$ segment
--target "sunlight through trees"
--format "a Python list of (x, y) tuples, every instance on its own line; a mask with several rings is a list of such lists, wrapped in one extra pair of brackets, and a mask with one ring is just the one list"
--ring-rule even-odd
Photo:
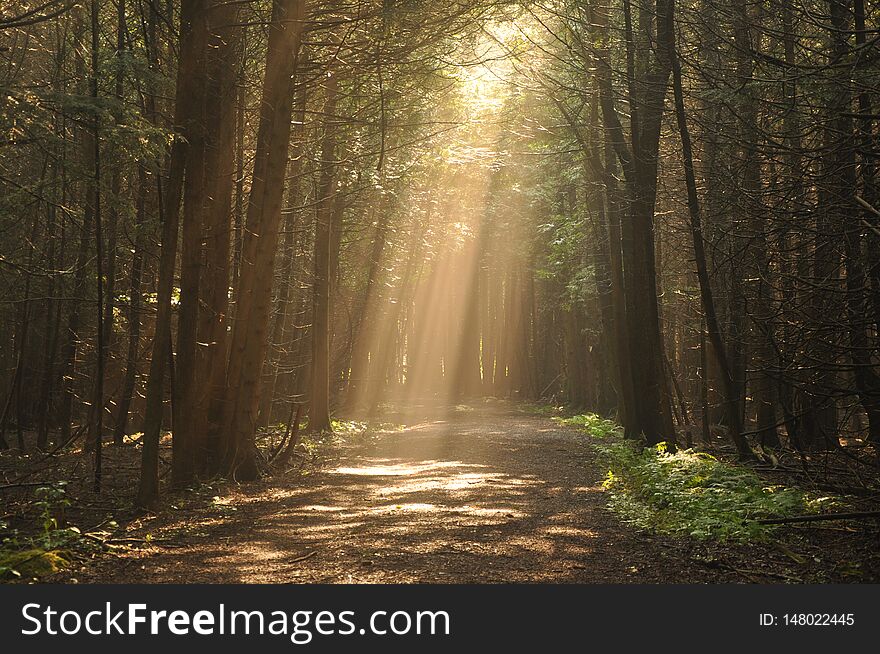
[(283, 432), (291, 453), (301, 432), (330, 432), (338, 415), (378, 420), (391, 407), (419, 412), (487, 397), (551, 402), (616, 418), (630, 439), (649, 445), (731, 447), (742, 461), (774, 462), (778, 451), (794, 452), (808, 463), (820, 452), (840, 455), (864, 477), (876, 480), (875, 450), (880, 434), (880, 202), (876, 186), (877, 7), (862, 0), (634, 2), (629, 0), (465, 1), (184, 0), (177, 2), (17, 2), (0, 10), (0, 370), (0, 447), (23, 454), (81, 447), (99, 490), (104, 440), (142, 448), (137, 503), (154, 506), (167, 484), (178, 489), (215, 477), (252, 481), (268, 468), (259, 438)]

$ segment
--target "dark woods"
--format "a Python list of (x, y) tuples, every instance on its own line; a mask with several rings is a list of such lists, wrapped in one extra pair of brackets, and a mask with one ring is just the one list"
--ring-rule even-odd
[(688, 446), (725, 438), (741, 459), (765, 459), (781, 448), (850, 457), (876, 476), (871, 446), (880, 440), (880, 211), (877, 174), (880, 71), (876, 6), (863, 0), (484, 2), (222, 0), (19, 0), (0, 11), (0, 447), (25, 454), (83, 448), (100, 489), (103, 446), (141, 447), (136, 503), (147, 507), (159, 498), (163, 440), (171, 431), (170, 483), (179, 488), (216, 475), (249, 481), (261, 473), (256, 436), (304, 411), (311, 431), (331, 431), (333, 414), (380, 416), (386, 404), (455, 403), (486, 396), (553, 401), (618, 418), (630, 438)]

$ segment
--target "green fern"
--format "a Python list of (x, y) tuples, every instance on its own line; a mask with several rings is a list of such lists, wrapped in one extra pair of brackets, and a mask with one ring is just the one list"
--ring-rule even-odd
[(643, 529), (704, 539), (746, 541), (767, 539), (774, 527), (758, 523), (761, 518), (781, 517), (810, 511), (815, 503), (802, 490), (766, 484), (750, 470), (719, 460), (708, 454), (691, 450), (681, 450), (673, 454), (667, 451), (664, 444), (641, 450), (626, 441), (595, 446), (609, 470), (603, 485), (610, 495), (609, 507), (628, 523)]

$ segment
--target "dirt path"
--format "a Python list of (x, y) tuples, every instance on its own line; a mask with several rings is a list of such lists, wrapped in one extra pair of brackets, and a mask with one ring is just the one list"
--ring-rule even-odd
[(350, 451), (310, 475), (281, 478), (235, 488), (187, 515), (185, 528), (175, 523), (173, 511), (140, 526), (141, 533), (150, 532), (162, 545), (134, 551), (73, 573), (82, 581), (139, 582), (403, 583), (416, 582), (657, 582), (732, 581), (721, 572), (695, 566), (683, 546), (638, 533), (622, 525), (607, 511), (600, 483), (603, 476), (582, 434), (507, 406), (482, 406), (411, 424), (404, 431), (383, 435), (376, 443)]

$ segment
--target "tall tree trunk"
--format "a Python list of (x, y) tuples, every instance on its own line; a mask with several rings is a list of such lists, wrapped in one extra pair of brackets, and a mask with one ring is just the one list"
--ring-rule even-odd
[(94, 492), (100, 492), (102, 484), (102, 461), (103, 443), (105, 366), (109, 350), (109, 344), (104, 324), (104, 303), (105, 299), (103, 219), (101, 206), (102, 194), (101, 123), (98, 108), (99, 89), (98, 84), (99, 30), (99, 0), (91, 0), (91, 95), (95, 106), (92, 124), (94, 153), (93, 158), (94, 212), (97, 290), (97, 358), (92, 411), (95, 423), (94, 434)]
[(251, 189), (248, 205), (246, 227), (242, 250), (236, 316), (232, 332), (226, 383), (226, 399), (223, 407), (221, 440), (224, 468), (229, 475), (242, 480), (254, 479), (258, 474), (255, 456), (255, 432), (258, 416), (261, 371), (267, 348), (271, 293), (290, 136), (293, 99), (293, 80), (304, 24), (305, 0), (275, 0), (270, 24), (266, 63)]
[(303, 126), (305, 122), (305, 116), (307, 96), (307, 85), (300, 81), (297, 85), (296, 101), (296, 135), (294, 139), (294, 155), (289, 166), (288, 211), (284, 226), (284, 237), (280, 267), (281, 284), (275, 304), (275, 316), (269, 342), (270, 349), (265, 361), (259, 412), (259, 426), (264, 428), (269, 425), (275, 400), (277, 382), (280, 375), (280, 364), (288, 352), (285, 346), (285, 338), (289, 331), (289, 320), (291, 312), (291, 306), (296, 304), (291, 297), (291, 287), (295, 284), (294, 270), (297, 242), (296, 234), (300, 226), (300, 210), (294, 206), (299, 202), (300, 195), (303, 154)]
[(314, 286), (312, 332), (312, 390), (310, 398), (309, 429), (316, 433), (332, 431), (330, 416), (330, 302), (333, 199), (335, 195), (337, 165), (337, 129), (334, 118), (337, 95), (337, 76), (335, 71), (330, 71), (325, 86), (324, 118), (325, 122), (321, 153), (321, 171), (318, 187), (316, 218), (314, 260)]
[(776, 430), (775, 385), (769, 369), (776, 362), (772, 342), (772, 309), (770, 301), (771, 287), (767, 279), (769, 272), (766, 249), (767, 245), (766, 214), (761, 198), (762, 177), (761, 162), (758, 153), (758, 113), (759, 99), (754, 91), (755, 86), (753, 53), (759, 50), (758, 18), (749, 0), (735, 0), (734, 5), (734, 38), (737, 86), (740, 152), (738, 162), (741, 176), (739, 189), (743, 204), (736, 207), (745, 217), (742, 226), (753, 234), (748, 249), (747, 275), (754, 281), (751, 316), (753, 321), (754, 349), (754, 368), (751, 395), (756, 408), (756, 431), (762, 446), (779, 447), (779, 440)]
[[(830, 198), (835, 226), (844, 232), (849, 352), (853, 366), (853, 375), (859, 400), (867, 415), (869, 440), (880, 443), (880, 379), (872, 357), (872, 348), (868, 338), (870, 324), (867, 297), (868, 279), (864, 263), (861, 210), (855, 200), (856, 180), (855, 134), (851, 113), (853, 96), (849, 69), (842, 68), (836, 74), (833, 89), (834, 133), (833, 156), (835, 160)], [(830, 0), (832, 55), (835, 62), (844, 61), (850, 50), (847, 40), (850, 28), (849, 16), (851, 3), (846, 0)]]
[[(73, 301), (71, 302), (61, 352), (63, 375), (58, 421), (60, 428), (60, 442), (64, 444), (70, 441), (72, 435), (71, 424), (73, 417), (73, 403), (75, 395), (76, 365), (80, 342), (82, 317), (81, 306), (85, 299), (89, 254), (94, 218), (95, 192), (94, 179), (86, 181), (85, 199), (75, 266), (74, 282), (72, 292)], [(80, 152), (85, 170), (94, 170), (94, 157), (95, 149), (92, 131), (86, 128), (79, 128)], [(82, 11), (77, 11), (74, 41), (81, 44), (85, 33), (85, 23)], [(85, 76), (86, 66), (81, 54), (88, 49), (77, 47), (77, 77), (81, 78)]]
[(163, 413), (164, 381), (166, 364), (172, 359), (171, 329), (172, 315), (172, 298), (178, 239), (180, 204), (188, 145), (188, 134), (191, 122), (197, 116), (198, 106), (193, 88), (197, 71), (198, 53), (206, 47), (206, 35), (203, 30), (194, 29), (206, 9), (206, 0), (183, 0), (181, 7), (179, 46), (180, 55), (176, 86), (174, 117), (174, 126), (177, 133), (169, 156), (168, 180), (160, 199), (162, 225), (161, 250), (157, 296), (157, 312), (152, 355), (147, 386), (141, 471), (137, 502), (139, 506), (151, 506), (158, 499), (159, 487), (158, 453)]
[(232, 201), (235, 171), (235, 133), (241, 58), (239, 50), (242, 32), (238, 5), (217, 3), (209, 14), (209, 29), (205, 123), (206, 131), (204, 173), (205, 188), (202, 219), (202, 264), (200, 272), (197, 330), (198, 345), (195, 360), (195, 385), (192, 390), (192, 412), (189, 418), (192, 440), (193, 470), (196, 475), (213, 474), (221, 471), (219, 433), (225, 385), (230, 274)]
[[(793, 443), (803, 442), (803, 421), (799, 411), (804, 393), (793, 371), (800, 366), (800, 354), (792, 344), (796, 330), (797, 316), (789, 315), (788, 302), (783, 308), (782, 350), (778, 356), (780, 371), (778, 389), (788, 440)], [(791, 188), (788, 209), (797, 220), (808, 221), (805, 191), (803, 181), (803, 152), (797, 95), (797, 79), (791, 75), (785, 82), (783, 89), (786, 109), (783, 127), (787, 155), (784, 160), (785, 179)], [(795, 298), (795, 304), (800, 304), (798, 296), (801, 290), (794, 279), (807, 276), (798, 274), (798, 263), (790, 253), (795, 247), (794, 235), (787, 220), (780, 233), (780, 266), (783, 275), (782, 292), (785, 298)], [(781, 0), (781, 18), (783, 35), (784, 61), (791, 71), (796, 67), (796, 34), (793, 22), (793, 0)]]
[[(748, 459), (754, 456), (743, 433), (740, 397), (736, 389), (735, 382), (717, 315), (708, 273), (704, 244), (699, 201), (697, 191), (690, 137), (686, 119), (680, 66), (674, 43), (675, 34), (671, 31), (668, 35), (672, 62), (673, 89), (677, 121), (682, 145), (682, 153), (686, 182), (691, 232), (703, 311), (709, 337), (722, 374), (724, 386), (725, 408), (731, 436), (741, 459)], [(707, 421), (707, 416), (703, 415), (703, 421)]]
[[(146, 243), (145, 232), (147, 226), (148, 204), (150, 217), (160, 213), (160, 177), (158, 169), (151, 171), (156, 182), (155, 192), (149, 189), (148, 161), (138, 161), (138, 186), (135, 212), (134, 239), (129, 283), (128, 342), (125, 367), (114, 432), (114, 441), (121, 445), (128, 430), (129, 412), (136, 385), (140, 359), (141, 313), (143, 303), (142, 292)], [(147, 11), (144, 35), (146, 55), (152, 72), (159, 69), (157, 26), (159, 18), (153, 5)], [(157, 126), (159, 122), (154, 84), (149, 82), (144, 92), (142, 109), (145, 117), (152, 126)]]
[(629, 204), (622, 242), (626, 297), (626, 315), (630, 357), (640, 364), (631, 366), (634, 406), (632, 421), (635, 434), (641, 434), (650, 445), (664, 441), (674, 446), (675, 435), (662, 361), (663, 341), (660, 328), (654, 238), (654, 208), (656, 197), (660, 129), (671, 66), (669, 46), (674, 14), (672, 0), (657, 0), (655, 21), (643, 10), (640, 17), (644, 37), (651, 32), (650, 24), (656, 23), (656, 48), (642, 43), (637, 49), (633, 33), (630, 1), (624, 0), (625, 29), (627, 44), (627, 75), (631, 130), (628, 148), (613, 102), (610, 65), (607, 60), (599, 63), (600, 98), (605, 126), (609, 131), (626, 177)]
[[(44, 320), (45, 328), (42, 344), (43, 362), (38, 392), (37, 413), (37, 449), (44, 452), (47, 448), (49, 441), (50, 401), (55, 379), (57, 344), (59, 330), (61, 302), (56, 299), (55, 295), (58, 285), (58, 273), (54, 272), (49, 276)], [(57, 235), (58, 225), (56, 202), (46, 204), (47, 214), (47, 243), (46, 260), (54, 271), (60, 270), (63, 247), (56, 247), (56, 238), (63, 245), (63, 236), (59, 239)], [(60, 164), (55, 163), (52, 168), (53, 188), (57, 177)], [(58, 130), (56, 122), (56, 134)]]
[(172, 402), (174, 430), (172, 442), (172, 462), (171, 479), (173, 487), (180, 488), (188, 485), (196, 478), (196, 457), (198, 430), (204, 423), (196, 415), (198, 387), (206, 385), (207, 380), (196, 380), (202, 266), (204, 254), (204, 226), (208, 197), (207, 184), (208, 98), (209, 75), (208, 64), (209, 52), (212, 46), (210, 22), (216, 11), (215, 0), (204, 0), (203, 10), (193, 17), (191, 29), (199, 47), (192, 52), (192, 84), (189, 89), (194, 110), (187, 126), (187, 142), (181, 225), (180, 280), (180, 296), (178, 314), (176, 352), (176, 377)]
[(356, 313), (356, 321), (352, 348), (351, 367), (351, 376), (348, 388), (347, 402), (352, 410), (365, 409), (367, 397), (366, 390), (371, 384), (373, 375), (378, 374), (374, 359), (377, 334), (377, 322), (376, 318), (377, 308), (381, 300), (378, 296), (379, 277), (388, 235), (391, 207), (387, 197), (383, 197), (379, 202), (378, 219), (370, 250), (366, 283), (363, 293), (360, 308)]
[(114, 443), (121, 445), (127, 432), (131, 402), (135, 391), (139, 362), (141, 327), (142, 288), (144, 253), (144, 238), (143, 234), (146, 222), (146, 212), (148, 179), (144, 162), (138, 162), (138, 185), (134, 231), (135, 235), (130, 272), (129, 287), (129, 301), (127, 321), (128, 341), (124, 374), (114, 430)]

